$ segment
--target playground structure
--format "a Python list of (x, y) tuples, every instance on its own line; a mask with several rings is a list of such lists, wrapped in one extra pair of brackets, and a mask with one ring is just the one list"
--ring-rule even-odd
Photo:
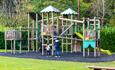
[[(100, 51), (102, 51), (99, 46), (100, 32), (100, 21), (99, 19), (95, 17), (92, 19), (86, 18), (88, 19), (83, 18), (82, 20), (77, 20), (76, 15), (77, 17), (77, 12), (76, 12), (70, 8), (61, 13), (61, 17), (60, 14), (60, 10), (57, 9), (52, 6), (49, 6), (47, 7), (41, 11), (42, 15), (42, 17), (37, 13), (28, 13), (28, 26), (26, 31), (28, 31), (28, 53), (32, 47), (32, 50), (38, 52), (40, 48), (42, 49), (42, 55), (45, 55), (45, 51), (44, 50), (46, 45), (49, 44), (51, 46), (52, 50), (51, 53), (53, 57), (55, 50), (54, 46), (55, 40), (59, 39), (61, 42), (62, 54), (64, 51), (64, 47), (66, 48), (66, 52), (69, 52), (69, 49), (71, 53), (74, 52), (81, 52), (82, 50), (81, 48), (83, 48), (83, 52), (83, 56), (86, 56), (86, 48), (88, 52), (87, 53), (88, 57), (90, 55), (89, 53), (90, 51), (89, 46), (91, 46), (94, 50), (94, 56), (100, 56)], [(7, 50), (7, 45), (6, 41), (9, 40), (14, 41), (14, 55), (15, 53), (15, 40), (20, 40), (20, 52), (21, 54), (21, 49), (22, 45), (21, 40), (22, 40), (21, 27), (20, 30), (19, 39), (15, 38), (10, 39), (12, 38), (7, 38), (7, 32), (5, 32), (5, 50)], [(38, 47), (38, 43), (42, 44), (41, 45), (41, 46), (42, 47)], [(17, 31), (14, 31), (15, 35), (14, 37), (17, 35), (16, 32)], [(72, 36), (75, 35), (75, 37)], [(34, 14), (34, 19), (33, 17)], [(29, 22), (31, 21), (32, 23)], [(91, 34), (88, 34), (89, 33)]]
[[(28, 45), (27, 43), (28, 48), (27, 46), (28, 52), (30, 52), (31, 48), (34, 52), (36, 50), (37, 53), (38, 49), (38, 42), (40, 31), (40, 24), (38, 24), (38, 20), (42, 18), (39, 16), (39, 14), (31, 12), (29, 12), (28, 15), (28, 27), (23, 27), (15, 28), (15, 30), (12, 28), (11, 28), (7, 31), (5, 33), (5, 49), (7, 53), (7, 48), (8, 44), (7, 46), (7, 41), (11, 41), (11, 53), (15, 54), (16, 53), (16, 49), (17, 45), (16, 44), (17, 42), (15, 41), (19, 41), (20, 42), (19, 47), (19, 51), (20, 49), (19, 53), (22, 53), (22, 46), (23, 48), (22, 44), (23, 46), (22, 41), (24, 40), (23, 37), (22, 32), (27, 32), (28, 34), (27, 41)], [(32, 21), (31, 23), (30, 21), (30, 16)], [(32, 27), (29, 26), (32, 25)], [(35, 41), (36, 44), (34, 44)]]
[[(33, 51), (37, 50), (35, 51), (38, 52), (38, 40), (41, 40), (39, 39), (40, 33), (40, 25), (42, 24), (38, 23), (41, 21), (38, 22), (39, 19), (41, 19), (41, 16), (39, 14), (31, 12), (32, 13), (28, 13), (28, 52), (29, 52), (31, 48), (30, 49), (30, 44), (31, 46)], [(32, 22), (30, 22), (30, 16), (32, 20)], [(29, 26), (32, 25), (32, 27)], [(34, 45), (34, 43), (35, 43), (35, 44)]]
[[(97, 56), (97, 52), (99, 57), (100, 56), (100, 52), (99, 50), (101, 49), (96, 49), (96, 46), (98, 46), (98, 41), (100, 38), (100, 29), (99, 31), (100, 27), (100, 21), (94, 17), (94, 19), (91, 19), (87, 18), (89, 19), (84, 19), (84, 17), (82, 21), (74, 19), (73, 18), (77, 13), (71, 9), (67, 9), (67, 10), (61, 13), (63, 17), (63, 15), (70, 15), (70, 19), (66, 18), (64, 18), (62, 17), (62, 25), (63, 27), (61, 35), (65, 36), (66, 37), (66, 41), (65, 44), (63, 38), (62, 39), (62, 53), (63, 51), (63, 46), (64, 44), (72, 46), (71, 47), (71, 52), (74, 52), (72, 51), (73, 47), (74, 47), (75, 51), (75, 52), (80, 51), (81, 51), (81, 46), (79, 44), (80, 41), (83, 41), (83, 46), (82, 44), (83, 48), (83, 56), (86, 56), (85, 51), (85, 49), (88, 49), (88, 57), (89, 55), (89, 47), (90, 45), (93, 49), (94, 47), (94, 56)], [(92, 31), (92, 39), (88, 38), (89, 39), (86, 39), (87, 35), (87, 31), (89, 31), (87, 30)], [(75, 33), (79, 38), (72, 39), (72, 34)], [(71, 36), (71, 43), (67, 43), (68, 40), (67, 39), (70, 38), (66, 36), (70, 36), (69, 35)], [(92, 29), (89, 28), (93, 27), (92, 28)], [(69, 32), (69, 33), (67, 32), (68, 30)], [(67, 12), (69, 11), (70, 13)], [(65, 26), (64, 24), (65, 21)], [(70, 23), (69, 25), (67, 24)], [(81, 31), (79, 30), (82, 29)], [(65, 27), (65, 31), (64, 29)], [(73, 46), (74, 44), (75, 46)], [(78, 45), (75, 45), (76, 44)], [(76, 50), (77, 49), (79, 50)]]

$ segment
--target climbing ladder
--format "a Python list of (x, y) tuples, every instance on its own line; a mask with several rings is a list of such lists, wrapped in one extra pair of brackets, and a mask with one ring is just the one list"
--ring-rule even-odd
[(62, 33), (59, 35), (61, 35), (66, 38), (62, 38), (62, 54), (64, 51), (64, 47), (66, 47), (66, 51), (67, 53), (70, 46), (71, 50), (71, 54), (73, 52), (72, 49), (73, 51), (72, 45), (73, 47), (72, 43), (73, 45), (72, 34), (73, 34), (72, 27), (74, 24), (75, 23), (70, 24), (70, 22), (69, 24), (67, 20), (65, 24), (62, 19), (62, 27), (63, 25), (62, 29)]

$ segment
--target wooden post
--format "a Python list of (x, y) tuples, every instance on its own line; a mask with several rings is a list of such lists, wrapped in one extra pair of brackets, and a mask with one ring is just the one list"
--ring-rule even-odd
[(6, 31), (5, 33), (5, 53), (7, 53), (7, 44), (6, 35)]
[[(96, 17), (94, 17), (94, 33), (95, 35), (96, 27)], [(95, 58), (97, 56), (96, 53), (96, 46), (95, 44), (94, 53)], [(96, 39), (95, 40), (96, 42)]]
[(59, 36), (59, 17), (57, 12), (57, 33)]
[(29, 16), (29, 12), (28, 15), (28, 53), (30, 50), (30, 32), (29, 29), (30, 31), (30, 27)]
[[(50, 24), (49, 23), (49, 13), (47, 13), (47, 25), (49, 30), (50, 25), (49, 27)], [(49, 37), (47, 34), (47, 40), (48, 38), (47, 43), (49, 43)], [(49, 34), (50, 31), (48, 30), (49, 31), (48, 34)]]
[(44, 55), (44, 36), (42, 34), (42, 55)]
[(100, 19), (98, 22), (98, 39), (100, 39), (100, 30), (101, 26), (100, 23)]
[(13, 49), (12, 40), (11, 41), (11, 53), (13, 53)]
[(88, 57), (89, 55), (89, 47), (88, 49)]
[(97, 48), (98, 46), (97, 51), (98, 56), (100, 56), (100, 48), (98, 42), (99, 44), (99, 40), (97, 40), (96, 44), (97, 42)]
[(101, 54), (100, 51), (100, 47), (99, 46), (101, 45), (99, 45), (100, 35), (100, 19), (98, 22), (98, 39), (97, 43), (98, 47), (99, 47), (98, 51), (98, 56), (102, 55)]
[(94, 57), (96, 57), (96, 46), (94, 49)]
[[(52, 32), (52, 57), (54, 54), (54, 37)], [(52, 27), (54, 24), (54, 13), (52, 11)]]
[(21, 52), (22, 46), (22, 37), (21, 26), (20, 29), (20, 55), (22, 51)]
[(33, 46), (31, 46), (33, 50), (34, 51), (35, 51), (34, 40), (34, 26), (35, 28), (34, 24), (34, 20), (33, 19), (32, 28), (32, 37), (31, 41), (32, 39), (32, 44), (31, 45)]
[(36, 14), (36, 52), (38, 52), (38, 14)]
[[(64, 30), (64, 25), (63, 27), (64, 22), (62, 18), (62, 33)], [(63, 41), (63, 37), (62, 40), (62, 54), (64, 52)], [(63, 19), (63, 14), (62, 17)]]
[[(88, 25), (88, 30), (90, 28), (90, 24), (89, 21), (90, 21), (89, 17), (87, 21)], [(89, 47), (88, 49), (88, 57), (89, 55)]]
[[(75, 46), (75, 52), (77, 52), (77, 47), (76, 49), (77, 45), (76, 44), (79, 43), (75, 40), (74, 39), (75, 43), (74, 41), (75, 45), (74, 48)], [(76, 21), (75, 28), (75, 32), (77, 32), (77, 27), (76, 26), (78, 25)], [(76, 20), (77, 20), (77, 19), (76, 18)]]
[[(66, 30), (66, 52), (68, 52), (68, 44), (67, 43), (68, 43), (67, 39), (68, 41), (67, 36), (67, 32)], [(67, 29), (67, 19), (66, 22), (66, 26), (65, 26)]]
[(105, 4), (106, 0), (102, 0), (103, 7), (103, 11), (102, 22), (102, 27), (104, 25), (104, 21), (105, 13)]
[(88, 25), (88, 30), (90, 28), (90, 24), (89, 21), (90, 21), (89, 17), (87, 21)]
[[(85, 50), (84, 46), (85, 34), (85, 22), (83, 24), (83, 57), (85, 57)], [(83, 17), (83, 21), (85, 21), (85, 19)]]
[(7, 40), (5, 40), (5, 53), (7, 53)]
[(15, 42), (16, 42), (14, 38), (13, 42), (14, 40), (14, 52), (13, 52), (15, 55), (16, 51), (16, 47)]
[(80, 19), (80, 0), (78, 0), (78, 19)]
[(42, 55), (44, 55), (44, 44), (43, 46), (44, 42), (44, 37), (42, 33), (43, 33), (43, 29), (44, 19), (44, 13), (42, 13), (42, 21), (41, 28), (42, 40)]
[[(71, 39), (71, 54), (73, 52), (72, 48), (73, 50), (73, 46), (72, 43), (73, 45), (73, 40)], [(71, 24), (73, 24), (72, 19), (73, 21), (73, 15), (71, 13)], [(71, 30), (72, 30), (74, 29), (72, 27)], [(72, 31), (72, 35), (73, 34), (73, 31)], [(72, 36), (71, 34), (71, 38), (72, 38)]]
[(96, 31), (96, 17), (94, 17), (94, 35)]
[(49, 24), (49, 13), (47, 13), (47, 24)]

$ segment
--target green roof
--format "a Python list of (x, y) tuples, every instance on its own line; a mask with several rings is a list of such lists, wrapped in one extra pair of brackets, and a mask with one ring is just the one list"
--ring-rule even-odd
[(69, 8), (60, 14), (65, 15), (73, 15), (71, 14), (76, 15), (78, 14), (78, 13), (70, 8)]
[(50, 6), (47, 7), (41, 11), (41, 13), (52, 12), (57, 12), (55, 13), (60, 12), (58, 9), (50, 5)]

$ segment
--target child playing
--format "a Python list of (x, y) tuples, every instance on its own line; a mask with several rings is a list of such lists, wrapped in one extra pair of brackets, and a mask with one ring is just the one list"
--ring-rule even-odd
[(93, 28), (93, 30), (88, 29), (86, 35), (86, 40), (90, 40), (95, 39), (95, 34), (96, 34)]
[(86, 40), (90, 40), (91, 35), (91, 31), (88, 29), (86, 33)]
[(51, 54), (51, 49), (49, 45), (50, 44), (47, 44), (46, 49), (47, 56), (50, 56)]

